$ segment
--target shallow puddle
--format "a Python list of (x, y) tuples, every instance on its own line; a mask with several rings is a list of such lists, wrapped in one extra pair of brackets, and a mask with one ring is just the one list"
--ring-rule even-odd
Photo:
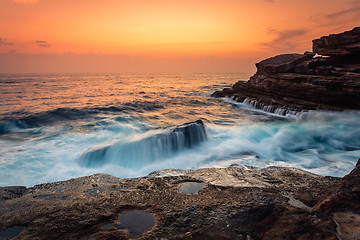
[(114, 228), (114, 224), (110, 223), (106, 224), (103, 226), (103, 228), (106, 232), (107, 231), (108, 231)]
[(48, 200), (53, 200), (57, 198), (53, 195), (49, 194), (45, 195), (40, 195), (34, 196), (34, 198)]
[(96, 240), (96, 238), (94, 234), (93, 234), (89, 236), (88, 240)]
[(184, 194), (195, 194), (200, 190), (205, 188), (206, 183), (202, 182), (184, 182), (180, 184), (179, 191)]
[(0, 231), (0, 239), (9, 239), (14, 237), (21, 233), (25, 228), (26, 227), (20, 226), (15, 226), (10, 228), (9, 228), (4, 231)]
[(138, 237), (142, 235), (145, 231), (151, 230), (155, 223), (155, 220), (154, 215), (143, 211), (135, 210), (134, 211), (130, 211), (126, 212), (119, 217), (119, 220), (121, 224), (116, 228), (119, 229), (128, 229), (129, 233), (130, 233), (130, 237)]

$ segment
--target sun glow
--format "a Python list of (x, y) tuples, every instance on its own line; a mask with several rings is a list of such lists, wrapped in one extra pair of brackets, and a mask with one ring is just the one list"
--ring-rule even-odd
[(241, 61), (249, 65), (249, 59), (260, 59), (279, 53), (311, 50), (311, 40), (328, 33), (349, 30), (357, 24), (359, 19), (356, 9), (360, 9), (360, 3), (349, 0), (343, 1), (305, 0), (300, 3), (286, 0), (258, 0), (252, 1), (218, 0), (179, 1), (157, 0), (153, 1), (137, 0), (131, 1), (109, 0), (105, 1), (95, 0), (88, 1), (56, 0), (1, 0), (0, 5), (0, 51), (6, 64), (10, 54), (48, 55), (81, 54), (116, 55), (125, 55), (131, 58), (141, 56), (150, 56), (154, 58), (171, 58), (175, 60), (185, 57), (194, 57), (200, 59), (210, 57), (237, 59), (231, 63), (235, 66)]

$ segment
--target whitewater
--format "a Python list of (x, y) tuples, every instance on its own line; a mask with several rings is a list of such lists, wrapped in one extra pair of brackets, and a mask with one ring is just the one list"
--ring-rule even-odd
[(218, 99), (210, 97), (213, 92), (232, 85), (238, 81), (246, 81), (251, 74), (233, 74), (52, 74), (0, 75), (0, 186), (19, 185), (32, 186), (36, 184), (63, 180), (98, 173), (105, 173), (124, 178), (141, 177), (160, 169), (195, 169), (209, 167), (226, 167), (232, 164), (240, 164), (261, 167), (273, 166), (296, 167), (316, 174), (342, 177), (353, 169), (360, 156), (360, 111), (335, 112), (325, 111), (310, 111), (298, 112), (275, 109), (271, 106), (260, 106), (246, 99), (242, 104), (229, 99)]

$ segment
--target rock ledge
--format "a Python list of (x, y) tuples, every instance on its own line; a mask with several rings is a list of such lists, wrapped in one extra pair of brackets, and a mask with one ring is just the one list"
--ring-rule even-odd
[(279, 108), (287, 109), (296, 111), (324, 109), (327, 110), (345, 110), (360, 109), (360, 27), (346, 32), (323, 37), (319, 39), (313, 40), (313, 49), (314, 53), (308, 52), (301, 54), (284, 54), (269, 58), (256, 64), (257, 72), (246, 82), (240, 81), (234, 84), (232, 88), (226, 88), (211, 95), (214, 97), (230, 97), (239, 102), (244, 102), (249, 103), (255, 107), (272, 112)]
[[(214, 168), (194, 170), (165, 170), (152, 173), (147, 177), (132, 179), (120, 179), (103, 173), (59, 182), (37, 185), (31, 188), (7, 187), (0, 188), (0, 235), (11, 229), (20, 229), (14, 239), (129, 239), (130, 235), (127, 229), (113, 227), (121, 225), (119, 216), (130, 210), (138, 210), (153, 214), (156, 225), (138, 238), (145, 239), (286, 239), (290, 238), (307, 239), (354, 239), (359, 236), (360, 206), (359, 184), (360, 166), (356, 167), (351, 173), (343, 178), (326, 177), (315, 175), (295, 168), (270, 167), (262, 169), (247, 166), (233, 165), (227, 168)], [(205, 187), (194, 194), (184, 194), (179, 191), (179, 186), (185, 182), (203, 182)]]

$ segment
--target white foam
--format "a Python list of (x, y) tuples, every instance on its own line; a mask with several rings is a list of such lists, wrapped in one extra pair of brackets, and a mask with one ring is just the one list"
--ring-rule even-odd
[(289, 121), (236, 124), (229, 126), (224, 126), (213, 124), (207, 124), (209, 135), (208, 141), (201, 144), (192, 149), (188, 149), (161, 159), (161, 161), (147, 162), (136, 168), (123, 166), (110, 162), (100, 167), (94, 169), (79, 166), (78, 159), (88, 148), (115, 140), (131, 138), (142, 132), (147, 132), (136, 122), (125, 123), (114, 122), (109, 125), (88, 132), (74, 131), (64, 128), (48, 128), (42, 130), (47, 133), (38, 137), (26, 140), (20, 144), (14, 141), (0, 140), (6, 143), (6, 148), (0, 148), (0, 185), (22, 185), (31, 186), (39, 183), (62, 180), (101, 172), (111, 174), (120, 177), (134, 177), (145, 176), (151, 172), (163, 169), (195, 169), (203, 167), (225, 167), (233, 163), (259, 167), (276, 166), (284, 166), (295, 167), (323, 175), (343, 176), (351, 171), (360, 155), (360, 113), (354, 111), (338, 113), (313, 111), (315, 112), (302, 113), (295, 118)]

